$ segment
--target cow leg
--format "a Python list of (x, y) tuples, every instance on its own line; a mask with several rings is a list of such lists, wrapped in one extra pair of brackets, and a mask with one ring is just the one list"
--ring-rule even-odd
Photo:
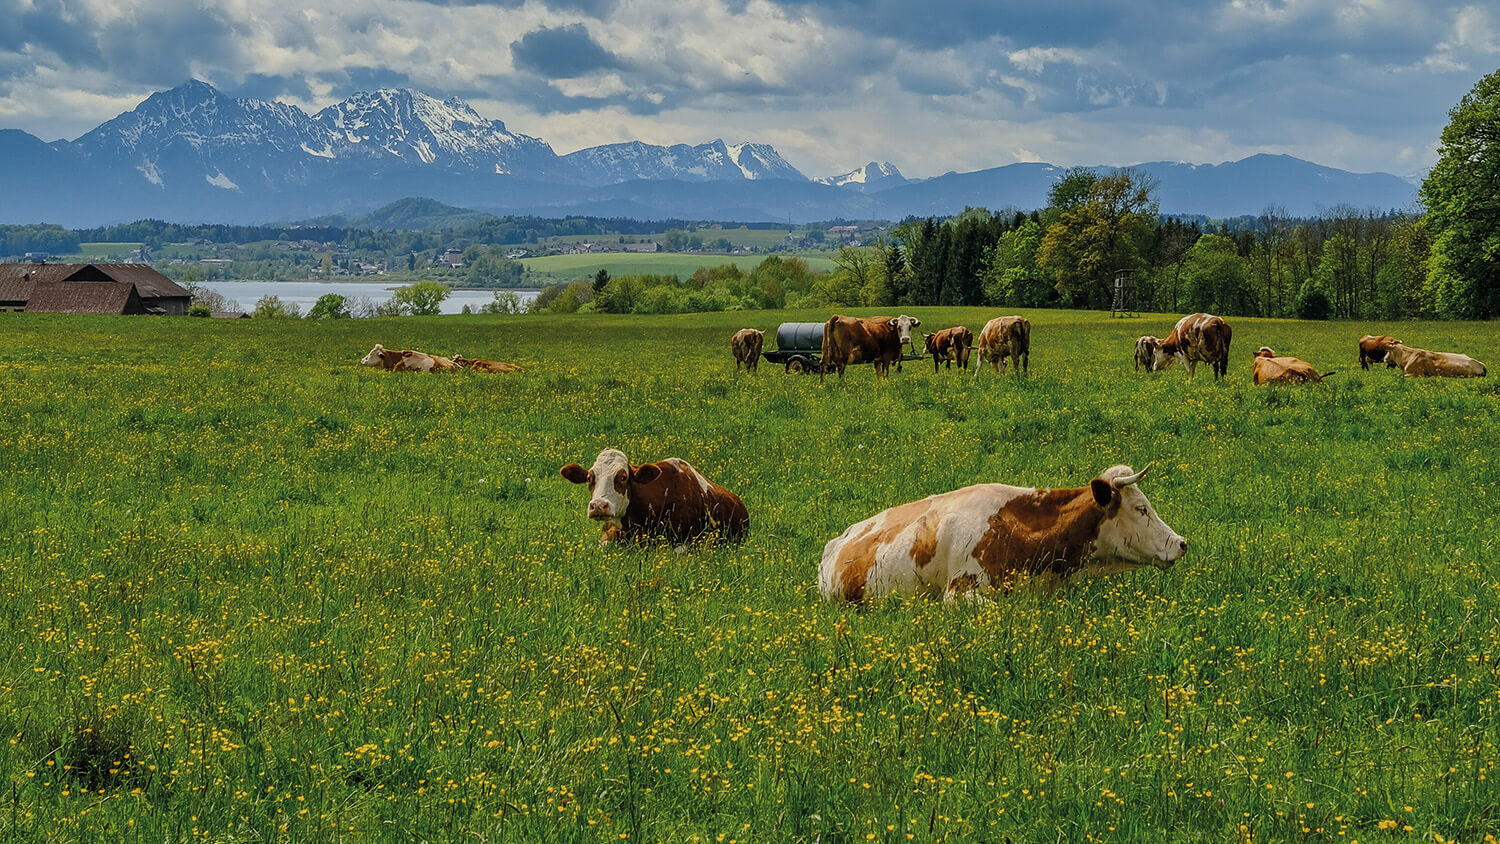
[(1025, 373), (1029, 375), (1029, 351), (1023, 355), (1023, 366)]
[(1190, 359), (1186, 361), (1186, 365), (1189, 375), (1191, 381), (1195, 374), (1197, 360)]
[(944, 591), (943, 598), (944, 603), (962, 602), (969, 604), (988, 604), (992, 603), (983, 593), (989, 590), (990, 584), (989, 579), (982, 570), (975, 566), (967, 567), (951, 578)]

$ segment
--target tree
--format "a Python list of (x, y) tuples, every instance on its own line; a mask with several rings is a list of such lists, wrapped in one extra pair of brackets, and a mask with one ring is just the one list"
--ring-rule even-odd
[(1022, 223), (1016, 228), (1001, 235), (997, 243), (986, 253), (984, 266), (981, 275), (985, 297), (989, 304), (1006, 307), (1034, 308), (1047, 306), (1053, 293), (1052, 279), (1037, 266), (1036, 255), (1043, 237), (1042, 227), (1037, 223), (1022, 217)]
[(1500, 315), (1500, 69), (1482, 78), (1449, 113), (1450, 121), (1442, 132), (1437, 161), (1422, 184), (1419, 195), (1427, 210), (1427, 224), (1434, 238), (1428, 276), (1439, 314), (1450, 318), (1483, 319)]
[(349, 318), (350, 314), (346, 307), (346, 300), (343, 295), (330, 293), (320, 297), (315, 303), (307, 315), (309, 319), (336, 319)]
[(1099, 176), (1091, 169), (1086, 167), (1072, 167), (1048, 190), (1049, 208), (1062, 212), (1067, 212), (1088, 201), (1099, 180)]
[(451, 289), (448, 285), (433, 281), (422, 281), (396, 289), (391, 301), (397, 305), (403, 315), (420, 316), (436, 315), (441, 313), (441, 303), (449, 296)]
[(1240, 256), (1237, 245), (1232, 238), (1206, 233), (1186, 252), (1183, 262), (1182, 276), (1188, 309), (1226, 315), (1255, 315), (1255, 295), (1251, 288), (1245, 262)]
[(1085, 201), (1064, 197), (1074, 204), (1060, 214), (1056, 222), (1048, 226), (1037, 257), (1039, 265), (1056, 274), (1058, 290), (1072, 306), (1103, 308), (1110, 304), (1110, 283), (1119, 269), (1135, 270), (1141, 268), (1140, 245), (1150, 234), (1159, 206), (1152, 196), (1156, 187), (1155, 180), (1147, 175), (1124, 169), (1093, 181)]
[(300, 310), (297, 305), (284, 303), (277, 295), (267, 295), (258, 300), (251, 316), (258, 319), (296, 319), (301, 317)]
[(592, 286), (593, 291), (596, 297), (602, 292), (610, 280), (610, 276), (606, 268), (600, 268), (594, 276)]

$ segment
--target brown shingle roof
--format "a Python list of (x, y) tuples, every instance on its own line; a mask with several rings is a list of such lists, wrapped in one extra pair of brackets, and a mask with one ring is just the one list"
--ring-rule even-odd
[(65, 282), (45, 282), (37, 284), (25, 310), (29, 313), (108, 314), (141, 314), (144, 309), (134, 284), (111, 282), (69, 281)]
[(57, 265), (73, 267), (74, 271), (66, 276), (66, 280), (81, 281), (102, 281), (111, 280), (124, 283), (133, 283), (141, 298), (152, 298), (191, 297), (191, 293), (148, 265), (142, 264), (86, 264), (82, 265)]

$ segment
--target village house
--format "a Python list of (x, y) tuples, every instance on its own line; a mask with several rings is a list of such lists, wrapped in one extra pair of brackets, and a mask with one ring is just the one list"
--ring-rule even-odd
[(186, 315), (192, 299), (191, 293), (149, 266), (137, 264), (0, 264), (0, 310), (23, 311), (30, 313), (69, 313)]

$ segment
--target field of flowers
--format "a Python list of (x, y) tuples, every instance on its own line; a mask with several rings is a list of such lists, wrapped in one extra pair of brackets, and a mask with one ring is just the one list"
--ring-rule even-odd
[[(0, 613), (5, 620), (0, 661), (0, 837), (69, 840), (837, 841), (1486, 840), (1500, 832), (1500, 412), (1500, 382), (1416, 380), (1355, 364), (1355, 339), (1370, 330), (1500, 364), (1500, 339), (1489, 324), (1305, 324), (1237, 319), (1229, 379), (1131, 372), (1132, 338), (1167, 332), (1175, 317), (1035, 311), (1030, 377), (968, 378), (919, 362), (879, 384), (867, 366), (824, 384), (764, 363), (756, 376), (735, 375), (727, 341), (734, 328), (825, 318), (826, 313), (758, 313), (659, 317), (457, 317), (297, 322), (5, 315), (0, 367)], [(981, 481), (1077, 487), (1116, 462), (1156, 466), (1141, 488), (1192, 548), (1176, 568), (1092, 581), (1044, 595), (1022, 589), (987, 607), (895, 599), (858, 610), (819, 602), (814, 579), (823, 542), (886, 506)], [(610, 445), (640, 461), (682, 456), (746, 500), (751, 537), (733, 546), (600, 548), (583, 491), (557, 474)], [(514, 376), (391, 374), (355, 365), (373, 343), (518, 362)], [(1262, 343), (1339, 372), (1321, 387), (1253, 388), (1249, 354)], [(985, 311), (920, 309), (925, 328), (984, 324)]]

